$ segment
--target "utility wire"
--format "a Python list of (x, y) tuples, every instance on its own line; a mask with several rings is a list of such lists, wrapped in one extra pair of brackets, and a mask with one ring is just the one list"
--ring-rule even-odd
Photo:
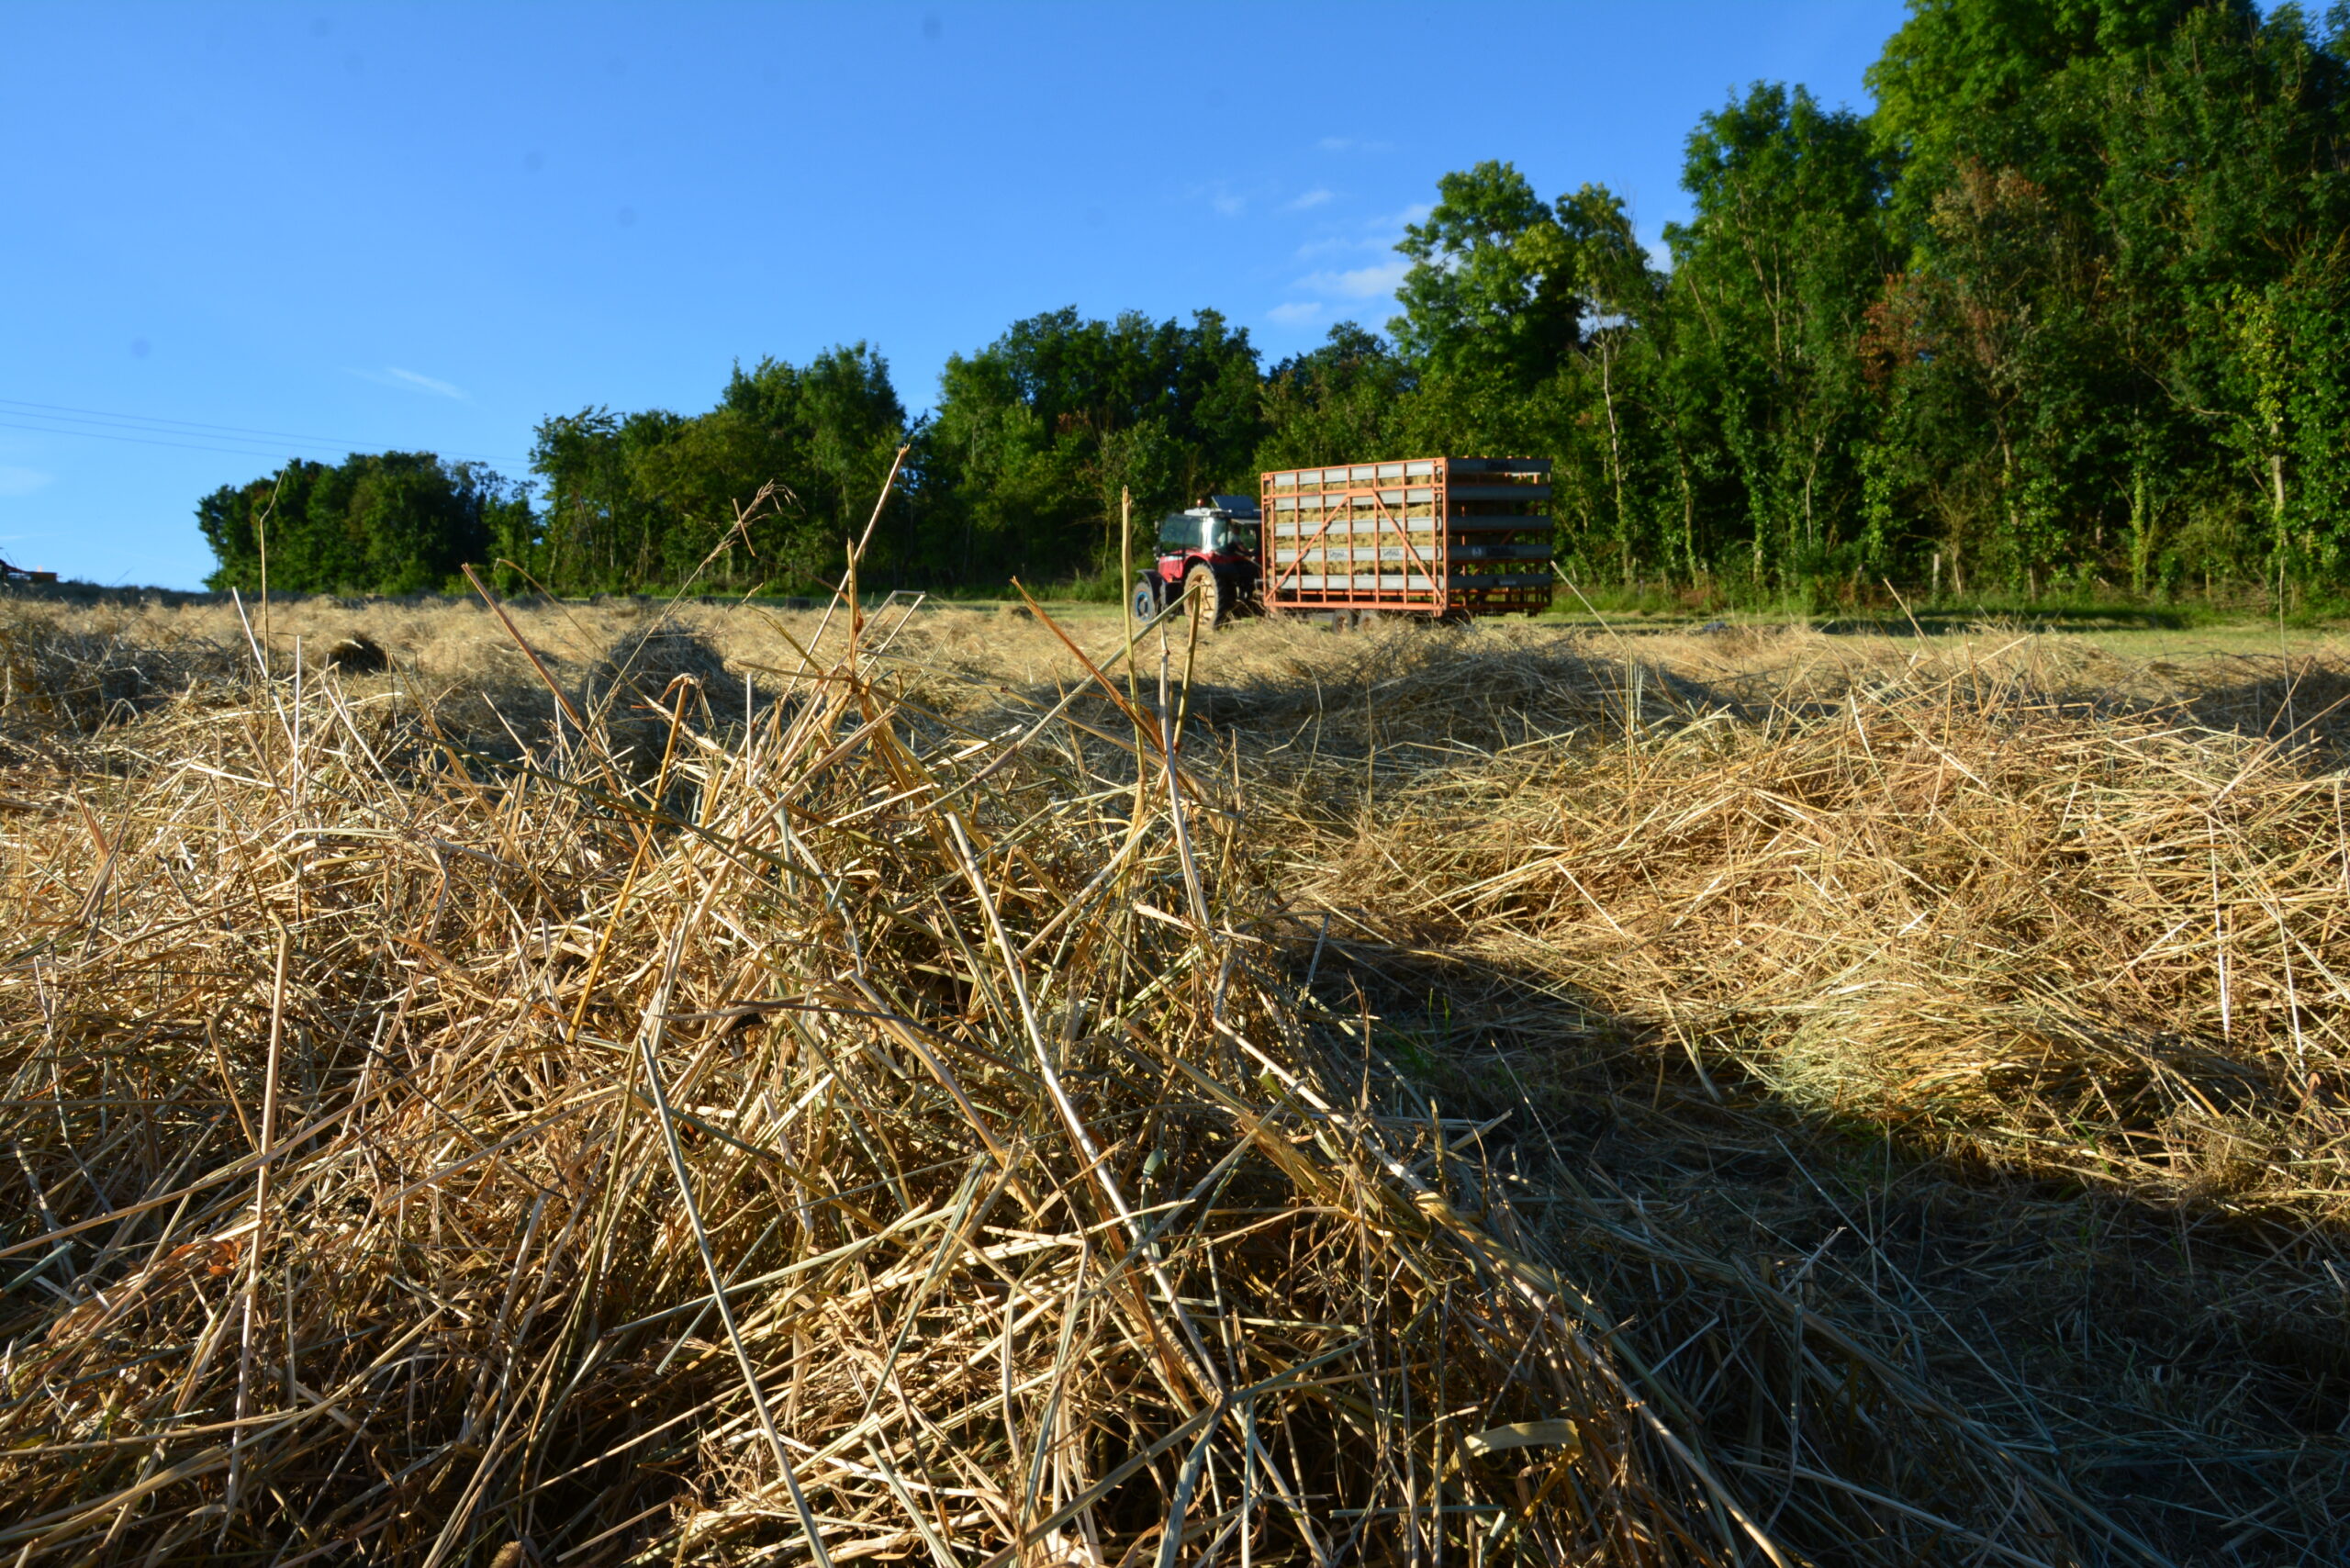
[(36, 411), (44, 416), (84, 416), (110, 422), (140, 426), (173, 426), (193, 431), (224, 432), (228, 434), (296, 440), (330, 445), (346, 443), (345, 438), (321, 437), (275, 430), (241, 427), (55, 405), (0, 398), (0, 404), (13, 409)]
[[(248, 457), (262, 461), (282, 461), (290, 454), (285, 448), (246, 448), (162, 440), (148, 436), (67, 429), (0, 420), (0, 428), (50, 434), (83, 437)], [(442, 453), (434, 455), (464, 459), (463, 454)], [(327, 452), (326, 447), (314, 447), (313, 451)], [(507, 466), (527, 466), (508, 462)], [(301, 456), (297, 451), (290, 455)]]
[(194, 451), (218, 453), (266, 460), (286, 456), (285, 448), (252, 449), (162, 440), (146, 436), (66, 429), (0, 420), (0, 429), (5, 429), (130, 442)]
[[(246, 455), (273, 456), (285, 449), (266, 444), (282, 439), (320, 451), (394, 450), (395, 443), (364, 442), (84, 409), (0, 398), (0, 414), (14, 415), (15, 420), (0, 420), (0, 427), (56, 434), (76, 435)], [(442, 452), (439, 455), (520, 467), (514, 459), (476, 453)], [(42, 423), (20, 423), (20, 420), (38, 420)]]

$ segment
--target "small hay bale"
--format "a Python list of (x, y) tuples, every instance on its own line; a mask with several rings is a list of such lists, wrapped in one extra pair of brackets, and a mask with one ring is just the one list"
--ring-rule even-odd
[(350, 634), (338, 641), (328, 650), (327, 666), (346, 675), (376, 674), (388, 669), (390, 659), (386, 651), (363, 631)]

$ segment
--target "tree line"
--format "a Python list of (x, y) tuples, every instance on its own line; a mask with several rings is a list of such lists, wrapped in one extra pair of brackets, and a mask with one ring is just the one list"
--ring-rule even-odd
[(1960, 593), (2154, 595), (2255, 588), (2296, 602), (2333, 598), (2350, 554), (2350, 8), (2257, 10), (2248, 0), (1918, 0), (1869, 73), (1873, 112), (1826, 108), (1804, 88), (1761, 83), (1702, 118), (1687, 139), (1683, 180), (1693, 211), (1651, 255), (1619, 196), (1595, 184), (1548, 199), (1504, 161), (1443, 176), (1432, 211), (1398, 245), (1409, 263), (1384, 334), (1345, 321), (1314, 350), (1268, 364), (1245, 330), (1209, 309), (1183, 320), (1049, 311), (947, 363), (933, 412), (910, 420), (879, 354), (864, 343), (735, 372), (707, 413), (580, 411), (539, 425), (529, 487), (424, 454), (355, 456), (339, 468), (303, 464), (206, 498), (198, 516), (221, 565), (215, 586), (256, 585), (263, 532), (273, 583), (290, 588), (393, 591), (447, 585), (460, 560), (498, 560), (501, 581), (575, 593), (678, 585), (799, 591), (835, 577), (901, 444), (910, 454), (867, 554), (867, 581), (930, 588), (1108, 577), (1119, 558), (1118, 496), (1132, 492), (1138, 527), (1210, 490), (1252, 490), (1259, 469), (1448, 452), (1552, 457), (1561, 566), (1591, 584), (1663, 582), (1730, 599), (1847, 599), (1882, 581)]

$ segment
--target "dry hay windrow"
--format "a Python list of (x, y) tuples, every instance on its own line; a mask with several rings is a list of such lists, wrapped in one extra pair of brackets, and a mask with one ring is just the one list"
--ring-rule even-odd
[[(1450, 1119), (1381, 1063), (1358, 1018), (1292, 986), (1294, 919), (1273, 883), (1345, 823), (1330, 780), (1357, 777), (1344, 736), (1282, 822), (1260, 778), (1236, 798), (1203, 742), (1171, 784), (1152, 702), (1134, 717), (1074, 661), (1026, 655), (1020, 689), (957, 683), (990, 668), (952, 611), (793, 666), (765, 648), (742, 700), (684, 681), (559, 718), (567, 699), (498, 683), (494, 728), (472, 703), (419, 702), (417, 683), (240, 672), (10, 780), (6, 1130), (33, 1203), (6, 1224), (4, 1544), (20, 1562), (329, 1555), (428, 1562), (924, 1559), (936, 1562), (1657, 1562), (2160, 1560), (1890, 1351), (1783, 1286), (1651, 1222), (1567, 1225), (1488, 1119)], [(1478, 782), (1383, 784), (1389, 812), (1469, 790), (1522, 837), (1505, 852), (1436, 823), (1412, 842), (1460, 896), (1436, 905), (1366, 857), (1324, 892), (1403, 943), (1444, 927), (1464, 955), (1557, 946), (1542, 976), (1603, 977), (1557, 900), (1499, 882), (1562, 850), (1527, 813), (1590, 761), (1558, 728), (1613, 722), (1589, 651), (1436, 641), (1347, 644), (1375, 779), (1381, 738), (1407, 758), (1515, 744)], [(1316, 732), (1311, 640), (1269, 627), (1203, 718)], [(1739, 754), (1727, 724), (1627, 748), (1629, 760)], [(1456, 695), (1482, 656), (1510, 691), (1482, 711)]]
[[(1512, 1109), (1559, 1248), (1594, 1294), (1642, 1314), (1635, 1337), (1670, 1365), (1723, 1466), (1794, 1475), (1841, 1422), (1831, 1405), (1789, 1398), (1823, 1318), (1897, 1362), (1936, 1398), (1989, 1425), (2177, 1561), (2331, 1562), (2350, 1549), (2350, 1070), (2342, 1032), (2350, 965), (2350, 846), (2342, 798), (2342, 662), (2182, 672), (2167, 694), (2096, 653), (2015, 639), (1933, 650), (1843, 649), (1799, 633), (1745, 689), (1701, 658), (1650, 664), (1651, 644), (1588, 637), (1550, 650), (1557, 684), (1501, 726), (1481, 718), (1474, 650), (1406, 642), (1367, 649), (1355, 679), (1323, 681), (1324, 714), (1249, 750), (1248, 796), (1292, 904), (1294, 953), (1317, 955), (1326, 996), (1359, 986), (1390, 1048), (1456, 1114)], [(1362, 691), (1431, 684), (1442, 670), (1460, 698), (1408, 726)], [(1930, 1496), (1891, 1443), (1884, 1492)]]
[(2207, 729), (2184, 711), (2098, 711), (2008, 670), (1928, 665), (1850, 687), (1839, 700), (1741, 716), (1680, 704), (1670, 677), (1594, 662), (1583, 672), (1577, 731), (1457, 766), (1399, 769), (1366, 815), (1360, 782), (1334, 793), (1310, 778), (1292, 784), (1296, 819), (1315, 824), (1326, 857), (1297, 882), (1302, 904), (1346, 911), (1394, 942), (1568, 986), (1599, 1008), (1757, 1075), (1796, 1104), (1976, 1148), (1998, 1163), (2124, 1187), (2161, 1201), (2189, 1194), (2341, 1224), (2350, 1209), (2350, 835), (2342, 774), (2290, 741)]
[[(1403, 1560), (1729, 1562), (1764, 1551), (1746, 1478), (1713, 1470), (1678, 1432), (1674, 1404), (1525, 1233), (1472, 1127), (1378, 1110), (1261, 957), (1269, 902), (1214, 774), (1168, 769), (1153, 725), (1084, 731), (1046, 711), (1022, 730), (977, 736), (911, 708), (888, 674), (853, 648), (722, 742), (690, 724), (692, 688), (676, 684), (659, 771), (640, 780), (591, 722), (494, 768), (390, 694), (354, 700), (332, 675), (202, 692), (118, 738), (112, 777), (52, 778), (10, 822), (6, 1133), (31, 1199), (7, 1221), (3, 1545), (12, 1560), (473, 1562), (906, 1558), (949, 1563)], [(1972, 1540), (2047, 1541), (2084, 1527), (1961, 1423), (1922, 1433), (1965, 1524), (1860, 1506), (1834, 1476), (1805, 1506), (1887, 1562)], [(1857, 1350), (1843, 1373), (1854, 1417), (1919, 1426)]]

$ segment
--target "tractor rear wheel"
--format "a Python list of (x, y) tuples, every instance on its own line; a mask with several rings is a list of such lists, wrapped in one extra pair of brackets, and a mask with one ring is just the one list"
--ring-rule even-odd
[(1227, 591), (1214, 572), (1204, 564), (1196, 564), (1188, 570), (1184, 579), (1185, 591), (1191, 604), (1191, 612), (1203, 629), (1212, 631), (1222, 625), (1228, 617), (1230, 608)]

